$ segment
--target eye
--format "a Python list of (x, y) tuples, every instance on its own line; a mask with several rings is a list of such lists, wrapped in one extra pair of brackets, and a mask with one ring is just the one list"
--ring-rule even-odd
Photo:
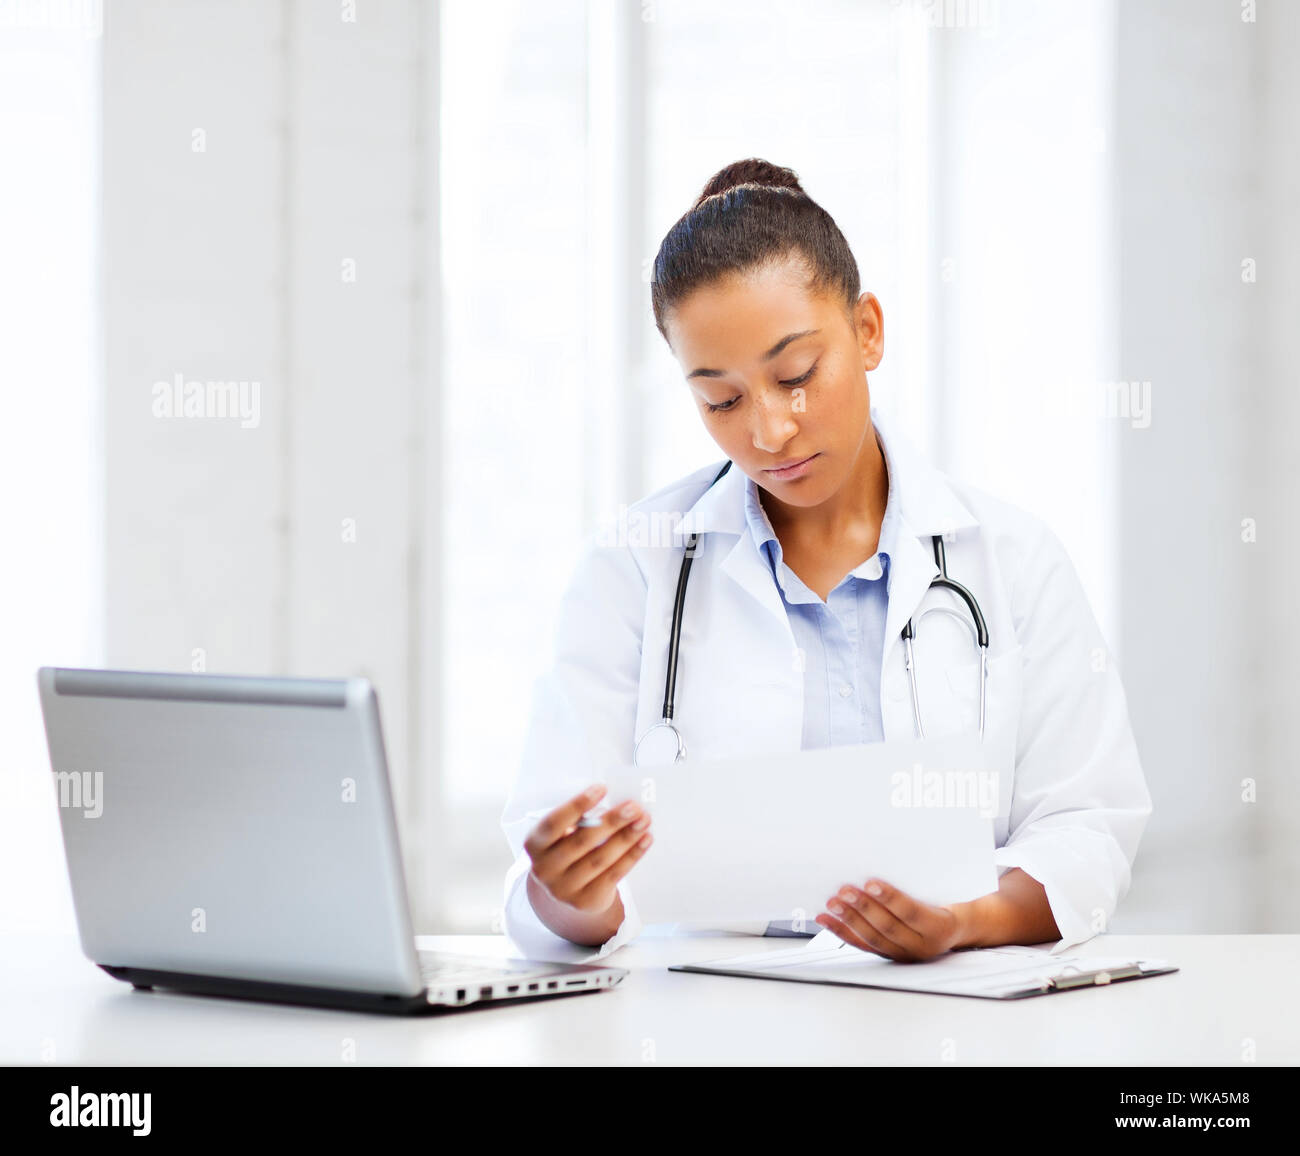
[(819, 362), (814, 362), (812, 366), (802, 375), (796, 379), (784, 380), (778, 382), (784, 386), (796, 387), (805, 383), (810, 380), (817, 368)]
[[(779, 380), (778, 384), (787, 387), (797, 387), (806, 383), (814, 376), (819, 364), (818, 360), (802, 375), (796, 379)], [(703, 403), (708, 412), (713, 413), (725, 412), (733, 408), (740, 398), (734, 398), (722, 404)]]

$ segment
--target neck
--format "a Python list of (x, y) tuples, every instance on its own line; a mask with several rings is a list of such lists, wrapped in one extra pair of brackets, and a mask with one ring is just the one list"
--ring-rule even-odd
[(843, 486), (821, 504), (813, 507), (799, 507), (783, 503), (765, 491), (761, 495), (763, 505), (775, 530), (784, 542), (788, 534), (810, 545), (841, 545), (855, 539), (877, 541), (888, 498), (889, 482), (887, 465), (873, 425), (869, 422), (853, 470)]

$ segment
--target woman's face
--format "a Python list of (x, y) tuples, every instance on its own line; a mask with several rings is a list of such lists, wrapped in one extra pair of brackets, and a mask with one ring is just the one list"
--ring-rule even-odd
[(851, 476), (871, 428), (866, 372), (878, 366), (883, 352), (882, 314), (874, 294), (860, 296), (851, 325), (840, 300), (806, 291), (806, 273), (796, 262), (788, 261), (734, 276), (697, 290), (675, 307), (666, 320), (667, 339), (686, 377), (708, 432), (726, 455), (752, 479), (781, 502), (800, 507), (818, 506), (838, 491)]

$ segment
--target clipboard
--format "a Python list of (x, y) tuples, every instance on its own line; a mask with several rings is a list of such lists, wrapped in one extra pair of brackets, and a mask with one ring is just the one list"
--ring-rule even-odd
[(1053, 956), (1045, 949), (1015, 946), (956, 950), (923, 962), (899, 962), (862, 952), (825, 930), (807, 944), (797, 948), (741, 955), (697, 964), (673, 965), (671, 971), (1005, 1000), (1026, 998), (1085, 988), (1103, 986), (1177, 972), (1179, 968), (1164, 960), (1126, 957)]

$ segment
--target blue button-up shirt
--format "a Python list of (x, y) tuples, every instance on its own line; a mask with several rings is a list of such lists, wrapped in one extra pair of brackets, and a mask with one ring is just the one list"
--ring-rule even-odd
[(745, 507), (747, 526), (759, 549), (768, 561), (787, 612), (804, 673), (804, 705), (802, 743), (804, 749), (884, 741), (880, 701), (880, 684), (888, 594), (890, 555), (897, 532), (897, 510), (891, 483), (876, 553), (849, 572), (823, 602), (783, 561), (782, 547), (762, 506), (757, 483), (746, 478)]

